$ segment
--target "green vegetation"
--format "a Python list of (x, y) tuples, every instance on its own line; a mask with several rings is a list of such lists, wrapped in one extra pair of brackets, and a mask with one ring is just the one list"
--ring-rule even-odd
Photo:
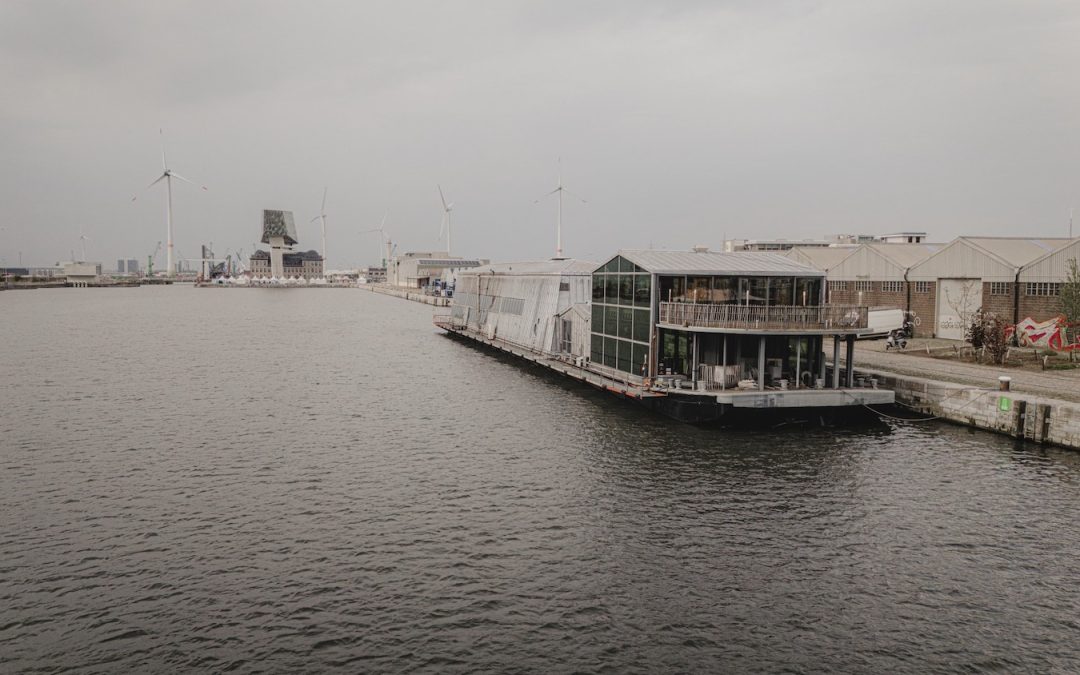
[(1067, 320), (1072, 323), (1080, 323), (1080, 267), (1079, 269), (1076, 258), (1068, 260), (1068, 274), (1061, 288), (1061, 299), (1063, 310)]
[(991, 362), (997, 365), (1003, 365), (1008, 351), (1008, 340), (1006, 334), (1009, 322), (997, 314), (979, 309), (973, 316), (966, 337), (971, 344), (977, 355), (981, 352), (989, 358)]

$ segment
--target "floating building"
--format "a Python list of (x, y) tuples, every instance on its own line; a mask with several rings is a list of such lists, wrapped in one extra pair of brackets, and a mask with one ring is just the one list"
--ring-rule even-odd
[[(436, 315), (436, 324), (453, 334), (502, 349), (599, 387), (630, 397), (684, 421), (703, 422), (726, 420), (734, 409), (789, 409), (783, 412), (862, 412), (864, 405), (894, 402), (893, 392), (855, 386), (852, 355), (855, 339), (869, 331), (867, 306), (824, 305), (824, 273), (775, 253), (714, 253), (699, 247), (692, 251), (623, 250), (602, 264), (570, 260), (487, 265), (460, 272), (449, 314)], [(826, 351), (831, 347), (831, 363), (839, 363), (842, 345), (847, 349), (847, 366), (843, 369), (827, 366)]]

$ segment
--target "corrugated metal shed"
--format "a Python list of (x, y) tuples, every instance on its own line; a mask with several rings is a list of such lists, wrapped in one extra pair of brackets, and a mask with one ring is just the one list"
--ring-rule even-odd
[(910, 269), (908, 277), (913, 281), (932, 281), (943, 278), (956, 278), (979, 279), (985, 282), (998, 281), (1005, 282), (1014, 281), (1018, 269), (1049, 253), (1067, 245), (1069, 239), (1023, 238), (959, 237), (936, 253)]
[(729, 253), (682, 251), (638, 250), (620, 250), (618, 254), (649, 272), (657, 274), (718, 275), (726, 274), (735, 275), (823, 277), (824, 273), (807, 265), (791, 259), (782, 254), (763, 252), (737, 252)]
[(864, 280), (885, 281), (903, 281), (909, 268), (927, 259), (936, 252), (943, 248), (944, 244), (866, 243), (861, 245), (853, 252), (828, 272), (828, 279), (840, 281)]
[(1020, 282), (1062, 282), (1067, 278), (1069, 271), (1068, 260), (1075, 260), (1080, 265), (1080, 238), (1072, 240), (1066, 245), (1046, 254), (1026, 265), (1022, 268), (1019, 276)]
[(788, 258), (810, 266), (827, 273), (845, 259), (856, 251), (856, 247), (794, 247), (784, 254)]
[[(594, 262), (562, 259), (491, 264), (462, 271), (459, 275), (451, 307), (453, 316), (490, 339), (498, 339), (545, 354), (559, 353), (558, 338), (559, 317), (576, 305), (581, 305), (582, 310), (573, 314), (573, 348), (585, 350), (591, 316), (586, 306), (591, 299), (591, 272), (600, 265)], [(588, 351), (582, 351), (574, 356), (585, 356)]]

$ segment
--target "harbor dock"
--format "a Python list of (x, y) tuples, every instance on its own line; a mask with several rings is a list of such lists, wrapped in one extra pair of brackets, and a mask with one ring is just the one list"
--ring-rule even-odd
[(397, 287), (385, 284), (369, 284), (360, 284), (358, 287), (367, 291), (399, 298), (411, 301), (438, 307), (445, 307), (451, 305), (451, 297), (432, 295), (424, 292), (420, 289)]

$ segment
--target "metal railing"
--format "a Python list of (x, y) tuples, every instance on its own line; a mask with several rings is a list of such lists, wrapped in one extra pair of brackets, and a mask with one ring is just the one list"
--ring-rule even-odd
[(868, 308), (864, 306), (761, 306), (660, 302), (660, 324), (705, 328), (721, 328), (745, 330), (828, 330), (835, 329), (847, 331), (866, 329), (868, 324)]

